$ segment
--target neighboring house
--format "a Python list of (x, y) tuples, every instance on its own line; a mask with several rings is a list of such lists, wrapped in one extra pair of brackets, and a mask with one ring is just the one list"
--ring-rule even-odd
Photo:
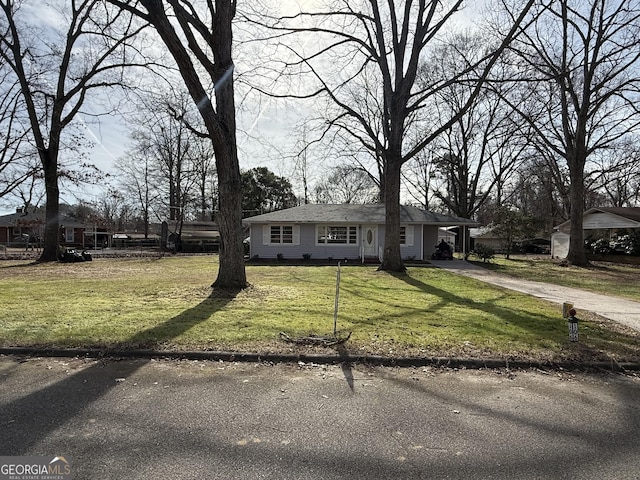
[[(583, 229), (585, 232), (585, 237), (597, 231), (602, 231), (611, 236), (619, 230), (640, 229), (640, 207), (603, 207), (599, 208), (592, 208), (583, 213)], [(567, 221), (555, 227), (556, 232), (552, 234), (551, 256), (555, 258), (566, 258), (568, 254), (570, 235), (570, 221)]]
[[(24, 247), (27, 241), (31, 245), (39, 245), (44, 235), (45, 214), (40, 212), (25, 212), (21, 209), (17, 209), (16, 213), (0, 216), (0, 244), (7, 246), (17, 246)], [(92, 246), (96, 238), (103, 239), (108, 235), (106, 231), (94, 230), (95, 226), (91, 223), (86, 224), (66, 214), (61, 214), (59, 222), (60, 228), (60, 245), (79, 247), (85, 247)]]
[[(497, 230), (489, 225), (484, 227), (474, 228), (470, 229), (471, 245), (472, 249), (479, 245), (489, 247), (498, 252), (506, 252), (507, 240), (503, 235), (499, 235), (494, 231)], [(548, 254), (550, 249), (550, 240), (543, 238), (531, 238), (521, 239), (513, 239), (514, 245), (511, 246), (518, 252), (525, 253)]]
[(497, 251), (503, 251), (505, 241), (504, 237), (498, 235), (494, 232), (494, 228), (489, 226), (484, 226), (486, 227), (470, 228), (469, 234), (472, 240), (472, 249), (479, 245), (483, 245), (491, 248)]
[[(365, 205), (344, 204), (340, 205), (324, 204), (308, 204), (247, 218), (242, 221), (250, 227), (250, 258), (270, 258), (301, 259), (308, 255), (314, 259), (324, 259), (381, 260), (384, 247), (385, 221), (385, 208), (383, 204)], [(400, 206), (401, 238), (401, 255), (404, 260), (427, 260), (434, 253), (439, 237), (439, 228), (455, 226), (463, 227), (478, 226), (476, 222), (458, 217), (434, 213), (409, 206)]]
[(207, 221), (191, 222), (185, 222), (167, 221), (163, 223), (163, 232), (166, 228), (166, 245), (168, 249), (184, 252), (218, 252), (220, 247), (220, 235), (218, 225), (214, 222)]
[[(437, 243), (438, 245), (442, 239), (447, 243), (453, 247), (457, 244), (457, 233), (452, 230), (458, 227), (440, 227), (438, 230), (438, 238)], [(473, 229), (468, 229), (471, 230)]]

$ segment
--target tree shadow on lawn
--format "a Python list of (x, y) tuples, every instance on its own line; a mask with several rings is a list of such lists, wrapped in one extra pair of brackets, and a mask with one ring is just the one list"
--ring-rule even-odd
[(225, 290), (216, 290), (199, 304), (186, 310), (167, 321), (139, 332), (125, 342), (116, 345), (111, 348), (115, 350), (136, 348), (152, 348), (178, 337), (193, 327), (207, 320), (216, 312), (222, 309), (229, 303), (235, 299), (240, 290), (235, 291)]
[[(549, 349), (549, 341), (562, 347), (568, 337), (568, 331), (566, 323), (559, 315), (558, 319), (532, 315), (515, 309), (496, 305), (494, 301), (475, 301), (425, 283), (405, 273), (390, 273), (396, 278), (427, 294), (437, 297), (441, 299), (437, 305), (429, 307), (426, 311), (436, 311), (446, 305), (457, 304), (499, 318), (523, 331), (527, 331), (531, 343)], [(613, 332), (592, 323), (588, 328), (597, 334), (593, 344), (603, 344), (606, 340), (620, 355), (638, 356), (638, 350), (630, 347), (637, 344), (637, 337), (623, 333)], [(567, 351), (555, 353), (569, 354), (584, 360), (591, 360), (596, 359), (609, 360), (609, 354), (585, 342), (584, 332), (580, 342)], [(488, 320), (478, 321), (470, 316), (469, 324), (488, 333), (504, 336), (506, 332)]]
[[(2, 423), (4, 431), (0, 438), (0, 452), (6, 455), (42, 454), (33, 450), (41, 437), (51, 434), (60, 426), (70, 421), (90, 404), (104, 395), (117, 385), (117, 378), (126, 378), (148, 363), (151, 359), (141, 359), (107, 364), (99, 362), (70, 375), (63, 380), (16, 399), (2, 406)], [(149, 345), (154, 342), (167, 341), (180, 335), (194, 326), (207, 320), (212, 314), (221, 309), (235, 298), (239, 291), (214, 291), (211, 295), (195, 306), (175, 316), (162, 324), (140, 332), (121, 344), (114, 346), (115, 351), (128, 349), (131, 345)]]
[(30, 267), (39, 266), (43, 264), (34, 260), (28, 263), (21, 264), (5, 265), (0, 265), (0, 270), (6, 270), (18, 268)]
[[(607, 265), (591, 263), (586, 266), (571, 266), (555, 261), (547, 259), (543, 260), (539, 260), (528, 258), (522, 258), (512, 257), (507, 260), (512, 262), (516, 265), (520, 266), (524, 265), (529, 267), (536, 268), (541, 263), (547, 264), (556, 267), (561, 267), (567, 271), (567, 275), (571, 273), (571, 269), (579, 269), (584, 271), (609, 272), (615, 273), (615, 271)], [(482, 262), (469, 260), (469, 263), (477, 265), (488, 270), (507, 275), (514, 275), (513, 268), (499, 263), (489, 262)]]
[[(541, 322), (544, 322), (547, 331), (552, 334), (559, 334), (560, 331), (564, 332), (564, 323), (542, 316), (535, 317), (530, 314), (515, 309), (497, 305), (494, 300), (479, 301), (466, 297), (457, 295), (449, 291), (441, 289), (410, 276), (410, 274), (389, 272), (390, 275), (406, 283), (430, 297), (439, 300), (425, 304), (421, 304), (418, 298), (413, 306), (406, 307), (415, 312), (427, 312), (436, 313), (444, 308), (456, 305), (472, 310), (476, 310), (492, 317), (496, 317), (521, 328), (538, 332), (541, 328)], [(350, 294), (360, 296), (370, 304), (374, 302), (385, 303), (382, 298), (366, 298), (355, 290), (348, 290)], [(490, 321), (482, 320), (483, 325), (488, 329)], [(475, 323), (476, 319), (470, 316), (469, 323)]]

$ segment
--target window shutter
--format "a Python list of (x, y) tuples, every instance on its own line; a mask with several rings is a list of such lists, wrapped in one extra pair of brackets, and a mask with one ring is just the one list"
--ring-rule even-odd
[(296, 245), (300, 245), (300, 225), (293, 225), (293, 244)]
[(412, 225), (407, 225), (406, 228), (405, 232), (406, 236), (406, 246), (413, 246), (414, 242), (414, 226)]
[(270, 243), (270, 225), (266, 224), (264, 225), (263, 226), (263, 245), (269, 245)]

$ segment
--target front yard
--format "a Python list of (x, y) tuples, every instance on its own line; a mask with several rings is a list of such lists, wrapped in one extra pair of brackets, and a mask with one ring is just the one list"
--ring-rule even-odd
[(513, 255), (511, 259), (507, 260), (498, 255), (494, 259), (481, 265), (498, 273), (525, 279), (550, 283), (587, 290), (608, 295), (619, 296), (640, 302), (640, 265), (616, 263), (601, 261), (592, 261), (592, 266), (587, 268), (566, 266), (561, 262), (547, 258)]
[[(288, 353), (317, 351), (320, 347), (302, 347), (279, 341), (280, 331), (292, 337), (332, 333), (337, 267), (317, 266), (246, 266), (250, 287), (234, 296), (219, 295), (209, 287), (216, 275), (217, 256), (179, 256), (162, 258), (102, 259), (76, 264), (36, 264), (25, 261), (0, 262), (0, 346), (32, 346), (85, 347), (106, 349), (151, 348), (173, 350), (216, 350), (265, 353)], [(581, 343), (568, 343), (567, 327), (557, 306), (430, 267), (411, 267), (405, 276), (376, 271), (376, 267), (348, 266), (342, 267), (337, 329), (352, 336), (344, 348), (352, 354), (470, 357), (551, 361), (566, 360), (596, 360), (637, 361), (640, 357), (639, 335), (596, 318), (581, 323)]]

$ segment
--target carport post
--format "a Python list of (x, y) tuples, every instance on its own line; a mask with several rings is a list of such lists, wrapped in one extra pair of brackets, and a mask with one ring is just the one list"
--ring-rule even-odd
[(466, 227), (463, 225), (461, 225), (462, 233), (462, 248), (463, 260), (466, 260)]

